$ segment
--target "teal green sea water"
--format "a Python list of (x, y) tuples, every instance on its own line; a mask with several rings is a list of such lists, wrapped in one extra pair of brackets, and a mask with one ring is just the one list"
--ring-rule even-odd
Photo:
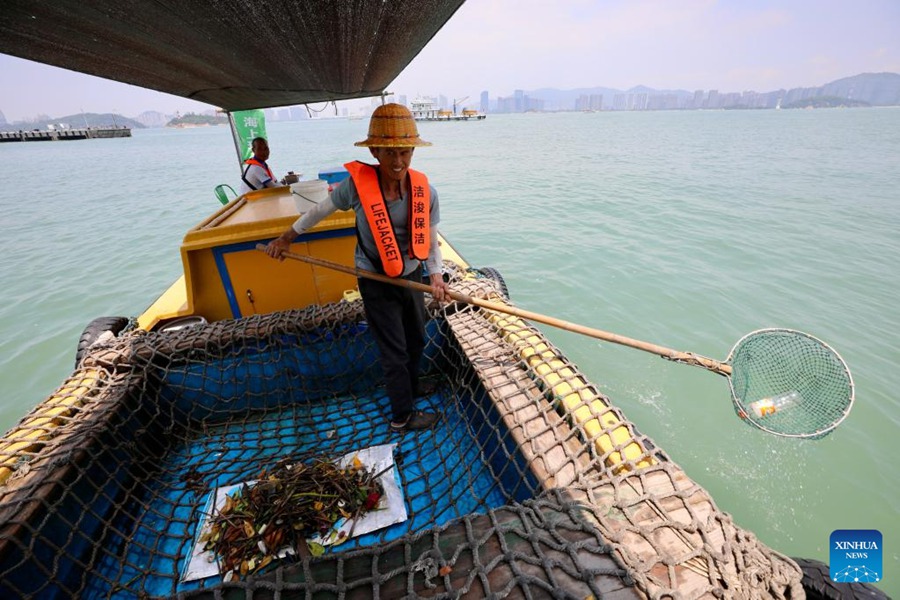
[[(441, 194), (442, 231), (471, 264), (499, 269), (519, 307), (670, 347), (723, 360), (743, 334), (764, 327), (787, 327), (811, 333), (835, 347), (851, 367), (858, 394), (851, 416), (832, 435), (816, 442), (781, 439), (746, 426), (734, 414), (724, 378), (627, 348), (541, 326), (561, 349), (741, 525), (784, 554), (829, 561), (829, 535), (835, 529), (877, 529), (884, 535), (884, 591), (900, 597), (900, 470), (893, 443), (900, 432), (900, 108), (801, 111), (624, 112), (497, 115), (472, 123), (420, 123), (420, 133), (435, 146), (416, 150), (414, 166), (427, 172)], [(140, 314), (181, 272), (178, 246), (185, 231), (217, 208), (213, 186), (225, 182), (237, 187), (238, 167), (227, 127), (184, 130), (136, 130), (132, 139), (0, 145), (4, 185), (0, 190), (0, 426), (4, 431), (53, 390), (72, 368), (76, 342), (85, 324), (97, 316)], [(291, 169), (308, 175), (368, 155), (351, 144), (365, 137), (366, 121), (324, 120), (268, 124), (273, 166), (278, 176)]]

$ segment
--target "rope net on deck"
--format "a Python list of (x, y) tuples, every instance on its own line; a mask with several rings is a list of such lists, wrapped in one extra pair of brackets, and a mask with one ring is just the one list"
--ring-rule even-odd
[[(389, 402), (381, 385), (377, 351), (367, 329), (360, 301), (345, 302), (158, 333), (131, 332), (92, 349), (69, 379), (0, 441), (0, 597), (373, 598), (427, 597), (440, 598), (801, 598), (800, 569), (740, 528), (664, 452), (645, 436), (539, 331), (519, 319), (467, 306), (433, 307), (422, 374), (437, 388), (417, 401), (417, 407), (441, 414), (431, 430), (399, 434), (389, 431)], [(339, 457), (388, 444), (406, 518), (386, 527), (351, 537), (316, 557), (302, 548), (250, 574), (219, 573), (215, 557), (198, 558), (197, 541), (219, 490), (246, 483), (285, 458), (302, 463), (319, 456)], [(502, 279), (456, 268), (451, 273), (451, 287), (466, 294), (502, 300)]]

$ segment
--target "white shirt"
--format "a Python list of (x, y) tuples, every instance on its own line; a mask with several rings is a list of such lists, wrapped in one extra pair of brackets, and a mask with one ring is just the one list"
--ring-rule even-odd
[(266, 187), (274, 187), (278, 185), (276, 181), (259, 165), (252, 164), (244, 165), (240, 194), (255, 190), (262, 189)]

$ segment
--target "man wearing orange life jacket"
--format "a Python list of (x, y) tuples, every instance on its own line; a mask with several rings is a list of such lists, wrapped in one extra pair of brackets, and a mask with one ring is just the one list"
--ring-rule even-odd
[[(435, 300), (443, 302), (449, 299), (447, 286), (442, 277), (442, 266), (436, 226), (439, 221), (439, 205), (437, 193), (424, 174), (409, 168), (416, 147), (432, 145), (419, 137), (414, 119), (406, 107), (398, 104), (387, 104), (377, 108), (371, 117), (368, 138), (354, 145), (367, 148), (379, 164), (371, 165), (356, 161), (345, 165), (351, 176), (333, 191), (327, 199), (299, 218), (290, 229), (268, 244), (266, 251), (271, 257), (280, 258), (298, 236), (338, 209), (355, 211), (357, 236), (355, 263), (358, 268), (414, 281), (422, 281), (422, 264), (427, 271)], [(422, 292), (359, 277), (358, 282), (369, 327), (377, 343), (392, 411), (390, 429), (398, 432), (431, 428), (439, 418), (437, 414), (414, 409), (414, 399), (419, 391), (419, 367), (425, 343), (426, 312)]]
[(250, 191), (262, 189), (268, 187), (274, 187), (279, 185), (274, 175), (266, 162), (270, 155), (270, 151), (266, 139), (261, 137), (257, 137), (252, 140), (251, 145), (253, 152), (253, 156), (245, 161), (245, 165), (242, 172), (242, 181), (240, 193), (243, 194)]

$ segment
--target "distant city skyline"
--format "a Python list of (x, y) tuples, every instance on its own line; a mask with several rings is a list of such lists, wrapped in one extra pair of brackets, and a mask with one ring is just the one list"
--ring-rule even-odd
[[(512, 95), (495, 97), (486, 89), (476, 97), (451, 98), (443, 94), (421, 95), (411, 98), (404, 94), (386, 94), (384, 101), (397, 102), (412, 107), (415, 101), (425, 99), (434, 103), (436, 109), (456, 109), (457, 114), (470, 107), (485, 113), (515, 113), (533, 111), (610, 111), (726, 109), (733, 108), (758, 109), (788, 108), (797, 103), (804, 107), (809, 100), (826, 97), (818, 105), (900, 105), (900, 73), (858, 74), (814, 87), (798, 87), (760, 92), (749, 90), (734, 92), (714, 90), (657, 90), (643, 86), (627, 90), (599, 87), (564, 90), (545, 88), (538, 90), (514, 90)], [(326, 118), (368, 115), (382, 102), (381, 96), (366, 99), (338, 102), (336, 106), (326, 105), (322, 110), (313, 110), (303, 105), (297, 105), (264, 109), (268, 121), (296, 121), (311, 118)], [(161, 127), (178, 114), (188, 114), (179, 112), (167, 115), (157, 111), (147, 110), (135, 115), (118, 115), (136, 121), (147, 127)], [(34, 121), (8, 122), (0, 109), (0, 129), (19, 123), (43, 127), (42, 122), (70, 118), (79, 115), (45, 115)], [(202, 103), (199, 111), (188, 111), (198, 114), (215, 115), (217, 110)], [(834, 103), (834, 99), (847, 99), (847, 103)]]
[[(900, 3), (895, 0), (867, 0), (858, 4), (837, 0), (759, 0), (750, 4), (736, 0), (562, 0), (551, 8), (541, 0), (476, 0), (465, 4), (387, 89), (411, 98), (419, 94), (474, 98), (477, 106), (481, 92), (490, 89), (492, 97), (510, 97), (518, 90), (590, 88), (600, 84), (624, 91), (643, 84), (656, 89), (717, 90), (724, 92), (765, 91), (814, 86), (861, 73), (900, 72)], [(88, 112), (136, 115), (147, 109), (169, 114), (209, 110), (209, 105), (0, 54), (0, 109), (10, 122), (45, 114), (51, 116)], [(348, 102), (347, 106), (366, 106), (366, 100)]]

